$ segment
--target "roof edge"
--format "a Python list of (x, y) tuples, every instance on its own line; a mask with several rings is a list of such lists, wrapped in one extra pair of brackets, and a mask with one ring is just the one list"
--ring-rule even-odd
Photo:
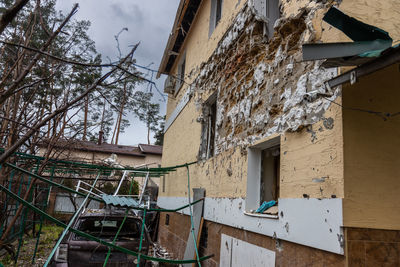
[[(190, 0), (181, 0), (176, 13), (175, 20), (168, 39), (159, 67), (156, 77), (158, 79), (161, 75), (162, 74), (166, 74), (166, 69), (169, 59), (171, 55), (170, 52), (174, 52), (177, 53), (180, 51), (172, 51), (179, 33), (179, 29), (182, 23), (182, 21), (185, 15), (188, 8), (192, 1)], [(190, 22), (190, 25), (192, 22), (196, 16), (193, 16), (193, 18)], [(200, 0), (197, 7), (202, 3), (202, 0)], [(198, 8), (196, 11), (196, 15), (198, 13), (197, 12)]]

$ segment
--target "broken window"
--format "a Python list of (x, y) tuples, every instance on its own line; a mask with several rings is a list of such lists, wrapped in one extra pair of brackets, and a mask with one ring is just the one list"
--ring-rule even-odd
[(182, 56), (182, 58), (179, 63), (177, 69), (177, 74), (176, 85), (175, 92), (176, 94), (184, 83), (185, 77), (186, 54), (185, 52)]
[(254, 0), (253, 5), (258, 17), (262, 18), (265, 22), (264, 27), (264, 34), (268, 36), (268, 39), (271, 39), (274, 33), (274, 25), (276, 21), (280, 17), (279, 0)]
[(215, 23), (215, 27), (217, 26), (221, 18), (222, 14), (222, 0), (216, 0), (216, 10)]
[(216, 102), (217, 102), (216, 94), (213, 94), (206, 102), (203, 109), (203, 117), (202, 134), (202, 138), (200, 150), (199, 154), (201, 159), (207, 159), (214, 156), (215, 148), (215, 132), (216, 120), (217, 106)]
[(261, 151), (261, 168), (260, 205), (265, 201), (278, 200), (279, 194), (280, 158), (280, 146), (278, 145)]
[[(89, 234), (102, 239), (111, 240), (114, 238), (118, 230), (120, 231), (118, 237), (116, 241), (130, 240), (134, 240), (140, 238), (140, 227), (138, 224), (139, 220), (128, 218), (125, 222), (120, 230), (119, 229), (123, 220), (123, 217), (119, 218), (106, 218), (85, 218), (80, 222), (78, 226), (78, 230)], [(74, 240), (87, 240), (86, 238), (81, 236), (75, 235)]]
[(222, 16), (222, 0), (211, 0), (211, 6), (210, 19), (209, 36), (211, 36), (211, 35), (218, 24)]
[(253, 213), (265, 202), (272, 202), (271, 206), (275, 205), (279, 197), (280, 173), (280, 136), (277, 136), (248, 148), (248, 158), (247, 181), (246, 210), (247, 213)]

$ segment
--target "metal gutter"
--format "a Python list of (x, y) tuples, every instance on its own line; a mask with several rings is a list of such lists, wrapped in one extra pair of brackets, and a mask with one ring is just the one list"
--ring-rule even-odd
[(305, 44), (302, 46), (303, 52), (303, 61), (326, 59), (353, 56), (361, 54), (369, 51), (380, 50), (389, 48), (392, 44), (392, 40), (383, 40), (379, 39), (371, 41), (351, 42), (327, 43), (321, 43)]
[(396, 63), (400, 63), (400, 45), (394, 48), (390, 48), (383, 52), (381, 56), (366, 63), (361, 65), (354, 69), (346, 72), (338, 76), (327, 81), (326, 84), (331, 88), (341, 85), (345, 83), (349, 82), (353, 83), (359, 78), (370, 74), (387, 67)]

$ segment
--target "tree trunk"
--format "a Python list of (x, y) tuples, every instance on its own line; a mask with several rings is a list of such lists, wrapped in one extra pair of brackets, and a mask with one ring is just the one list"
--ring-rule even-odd
[(89, 100), (88, 96), (86, 96), (85, 101), (84, 119), (84, 124), (83, 135), (82, 140), (85, 141), (87, 140), (87, 126), (88, 110), (88, 104)]
[(117, 122), (117, 130), (115, 144), (118, 144), (118, 142), (120, 131), (120, 127), (122, 120), (123, 113), (124, 109), (124, 106), (126, 102), (126, 91), (127, 83), (125, 79), (124, 83), (123, 100), (122, 98), (121, 108), (119, 114), (119, 120)]

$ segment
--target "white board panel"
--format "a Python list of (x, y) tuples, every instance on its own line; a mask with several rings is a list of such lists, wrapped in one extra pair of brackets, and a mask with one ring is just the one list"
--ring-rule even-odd
[[(339, 254), (344, 254), (343, 239), (344, 237), (342, 228), (343, 224), (342, 199), (338, 198), (332, 199), (279, 199), (279, 215), (278, 219), (248, 216), (244, 214), (245, 208), (245, 199), (241, 198), (206, 198), (204, 208), (204, 219), (210, 221), (250, 231), (271, 237), (275, 236), (280, 239), (304, 245)], [(185, 197), (160, 197), (158, 199), (158, 205), (163, 208), (175, 208), (181, 206), (186, 205), (188, 201)], [(186, 209), (181, 212), (188, 215), (188, 210)]]
[(168, 119), (165, 124), (165, 129), (164, 131), (165, 133), (172, 124), (187, 104), (189, 101), (191, 97), (191, 88), (189, 87), (185, 93)]
[(220, 260), (220, 266), (239, 267), (275, 267), (275, 252), (255, 245), (249, 243), (239, 239), (228, 236), (229, 235), (221, 234)]

